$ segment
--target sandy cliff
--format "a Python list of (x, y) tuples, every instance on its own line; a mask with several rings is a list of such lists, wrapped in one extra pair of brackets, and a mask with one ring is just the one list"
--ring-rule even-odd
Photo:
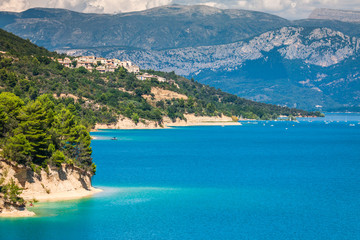
[[(91, 182), (92, 173), (87, 172), (75, 166), (63, 164), (60, 168), (50, 168), (46, 171), (42, 169), (39, 173), (35, 173), (32, 169), (1, 159), (0, 160), (0, 177), (5, 177), (5, 184), (13, 179), (17, 185), (24, 189), (21, 195), (26, 201), (30, 201), (34, 199), (41, 201), (54, 201), (75, 199), (89, 196), (98, 191), (100, 191), (92, 187)], [(22, 207), (17, 207), (6, 204), (0, 195), (0, 216), (31, 216), (35, 214)]]
[(96, 124), (94, 129), (149, 129), (166, 128), (180, 126), (198, 126), (221, 125), (242, 125), (238, 122), (234, 122), (231, 117), (229, 117), (222, 115), (221, 117), (217, 116), (196, 116), (193, 114), (184, 114), (186, 120), (182, 120), (178, 119), (174, 122), (168, 117), (164, 117), (163, 122), (161, 125), (155, 122), (146, 120), (142, 122), (135, 124), (131, 119), (124, 117), (119, 117), (117, 124)]

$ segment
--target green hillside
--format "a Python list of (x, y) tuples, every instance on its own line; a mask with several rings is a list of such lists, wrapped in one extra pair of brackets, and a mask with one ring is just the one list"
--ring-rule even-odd
[[(41, 94), (49, 94), (53, 101), (70, 108), (81, 123), (90, 128), (96, 123), (115, 123), (120, 115), (132, 118), (147, 119), (161, 123), (164, 116), (168, 116), (172, 119), (184, 118), (184, 113), (193, 113), (197, 115), (206, 115), (211, 116), (223, 114), (229, 116), (233, 115), (251, 118), (265, 119), (276, 118), (280, 115), (315, 115), (305, 111), (250, 101), (208, 86), (178, 76), (173, 73), (151, 72), (157, 75), (174, 80), (176, 84), (165, 82), (160, 83), (154, 79), (150, 81), (141, 81), (121, 67), (114, 73), (89, 72), (82, 68), (74, 69), (66, 68), (51, 59), (51, 57), (59, 58), (64, 56), (49, 52), (0, 29), (0, 41), (1, 51), (6, 51), (1, 57), (0, 82), (1, 92), (12, 92), (26, 102), (37, 99)], [(189, 100), (175, 99), (151, 104), (143, 97), (151, 94), (151, 87), (156, 87), (180, 93), (188, 96)], [(72, 96), (65, 98), (61, 96)]]
[[(49, 166), (59, 166), (63, 164), (73, 164), (91, 173), (95, 173), (96, 167), (92, 161), (91, 155), (92, 151), (90, 145), (91, 138), (88, 129), (81, 122), (89, 126), (88, 121), (82, 121), (74, 105), (66, 100), (58, 101), (52, 96), (47, 84), (48, 80), (45, 76), (54, 74), (45, 70), (58, 67), (55, 63), (52, 67), (49, 57), (58, 56), (58, 54), (49, 52), (45, 49), (34, 45), (29, 42), (4, 31), (0, 29), (0, 48), (2, 52), (0, 56), (0, 157), (26, 166), (38, 173), (42, 168), (46, 170)], [(0, 192), (6, 193), (9, 186), (3, 186), (0, 182)]]

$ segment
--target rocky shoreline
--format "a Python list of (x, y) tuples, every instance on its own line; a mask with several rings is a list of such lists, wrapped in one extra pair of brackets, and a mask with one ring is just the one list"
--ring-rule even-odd
[(121, 117), (119, 118), (117, 124), (96, 124), (93, 130), (94, 131), (101, 129), (156, 129), (176, 127), (183, 126), (211, 126), (234, 125), (242, 125), (238, 121), (234, 121), (231, 117), (223, 116), (225, 115), (219, 116), (196, 116), (193, 114), (184, 114), (185, 119), (187, 120), (183, 120), (177, 119), (174, 123), (170, 118), (166, 117), (163, 119), (163, 123), (161, 125), (153, 121), (147, 121), (149, 120), (141, 121), (136, 124), (129, 118)]
[[(46, 171), (42, 169), (42, 170), (35, 172), (31, 169), (4, 159), (0, 159), (0, 176), (5, 179), (4, 183), (10, 182), (12, 180), (20, 187), (23, 189), (20, 197), (24, 199), (25, 203), (51, 201), (62, 201), (82, 198), (90, 196), (101, 191), (100, 189), (93, 188), (91, 184), (91, 178), (93, 174), (72, 165), (61, 164), (61, 167), (49, 167)], [(4, 198), (0, 196), (0, 217), (28, 217), (35, 216), (35, 213), (30, 211), (26, 208), (26, 204), (17, 206), (5, 202)]]

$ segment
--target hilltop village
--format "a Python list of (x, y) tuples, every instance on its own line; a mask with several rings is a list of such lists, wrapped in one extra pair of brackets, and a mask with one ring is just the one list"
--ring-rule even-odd
[(167, 80), (162, 77), (150, 74), (140, 72), (139, 66), (135, 65), (130, 61), (122, 61), (118, 59), (109, 59), (93, 56), (80, 56), (72, 59), (65, 57), (64, 59), (58, 58), (60, 59), (54, 59), (64, 66), (70, 68), (78, 68), (83, 67), (87, 70), (91, 72), (94, 70), (96, 70), (101, 73), (112, 72), (116, 72), (114, 71), (120, 67), (125, 68), (128, 72), (136, 74), (137, 79), (142, 80), (150, 80), (153, 78), (157, 79), (160, 82), (166, 82)]

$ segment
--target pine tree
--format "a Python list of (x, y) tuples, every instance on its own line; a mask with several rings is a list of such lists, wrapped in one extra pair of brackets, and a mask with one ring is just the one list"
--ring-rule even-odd
[(5, 133), (5, 126), (8, 122), (8, 116), (5, 111), (5, 107), (1, 105), (0, 106), (0, 137), (3, 137)]
[(49, 156), (48, 148), (50, 141), (50, 135), (48, 135), (47, 130), (50, 126), (47, 118), (47, 114), (43, 105), (39, 100), (34, 101), (25, 106), (17, 118), (20, 120), (19, 127), (15, 131), (16, 134), (23, 134), (30, 143), (31, 147), (31, 155), (33, 162), (41, 166)]
[(0, 136), (4, 136), (9, 132), (17, 127), (18, 122), (16, 118), (17, 118), (24, 103), (19, 97), (12, 93), (6, 92), (4, 92), (0, 94)]
[(82, 166), (89, 166), (92, 164), (92, 160), (91, 156), (92, 152), (92, 148), (90, 146), (91, 142), (91, 138), (86, 128), (82, 125), (77, 125), (75, 129), (75, 131), (77, 135), (77, 140), (76, 149), (77, 155), (76, 159), (78, 163)]
[(31, 153), (33, 149), (33, 148), (30, 143), (23, 134), (17, 134), (9, 139), (4, 150), (4, 156), (8, 159), (18, 162), (19, 164), (23, 164), (28, 165), (31, 161)]
[(56, 118), (54, 125), (60, 137), (60, 148), (65, 154), (67, 158), (73, 160), (77, 164), (84, 167), (91, 165), (92, 161), (91, 155), (92, 151), (90, 146), (91, 138), (86, 128), (82, 125), (77, 123), (74, 115), (67, 109), (62, 109)]

